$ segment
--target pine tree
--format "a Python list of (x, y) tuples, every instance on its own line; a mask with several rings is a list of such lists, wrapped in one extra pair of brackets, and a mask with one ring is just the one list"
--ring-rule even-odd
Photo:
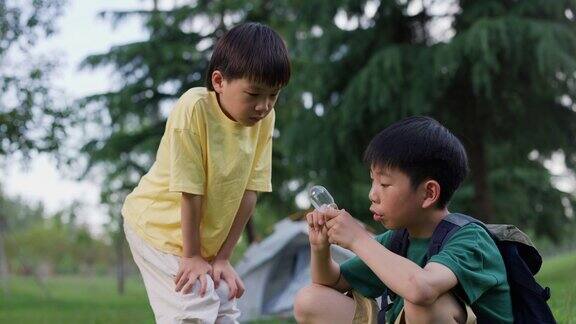
[[(20, 1), (0, 0), (0, 161), (3, 165), (7, 156), (15, 155), (28, 159), (31, 151), (54, 151), (58, 146), (58, 140), (65, 133), (61, 121), (65, 116), (61, 110), (56, 108), (53, 101), (53, 87), (49, 86), (50, 74), (54, 68), (52, 59), (41, 59), (30, 53), (40, 37), (48, 37), (53, 34), (55, 18), (61, 13), (62, 1), (54, 0)], [(1, 210), (0, 215), (0, 280), (4, 297), (8, 297), (8, 263), (4, 242), (8, 227), (9, 210)], [(0, 189), (0, 205), (4, 199)]]
[(64, 135), (62, 121), (66, 116), (54, 100), (57, 90), (50, 84), (53, 71), (57, 62), (55, 58), (41, 56), (33, 51), (39, 40), (52, 36), (55, 30), (54, 23), (61, 12), (63, 5), (63, 0), (47, 0), (25, 1), (0, 0), (0, 139), (0, 159), (18, 152), (20, 157), (28, 158), (31, 151), (54, 151), (58, 146), (58, 140)]
[[(339, 201), (359, 215), (366, 215), (367, 167), (360, 164), (362, 153), (370, 138), (387, 125), (403, 117), (422, 114), (438, 119), (462, 139), (468, 151), (471, 168), (469, 180), (455, 198), (453, 207), (490, 222), (511, 222), (556, 239), (568, 223), (561, 201), (563, 197), (574, 203), (573, 196), (559, 191), (550, 184), (550, 175), (541, 162), (559, 149), (565, 153), (567, 166), (574, 169), (576, 121), (574, 99), (575, 46), (574, 1), (528, 1), (455, 1), (451, 2), (419, 1), (352, 1), (333, 2), (313, 12), (328, 12), (326, 19), (300, 17), (299, 22), (310, 22), (305, 26), (310, 32), (296, 42), (299, 52), (298, 59), (306, 62), (306, 68), (296, 73), (294, 82), (313, 95), (312, 110), (299, 109), (285, 130), (292, 163), (298, 163), (297, 169), (315, 171), (316, 181), (327, 185)], [(347, 11), (348, 25), (339, 30), (332, 19), (335, 7)], [(304, 175), (301, 183), (306, 183), (311, 177)], [(527, 158), (531, 152), (537, 159)], [(376, 11), (367, 10), (376, 5)], [(446, 21), (449, 27), (441, 28)]]
[(561, 234), (567, 221), (561, 199), (567, 199), (574, 205), (573, 197), (554, 188), (542, 162), (554, 152), (564, 151), (568, 168), (575, 169), (576, 120), (573, 102), (575, 62), (574, 1), (518, 1), (357, 1), (263, 1), (200, 1), (166, 10), (157, 9), (105, 14), (116, 23), (129, 16), (139, 16), (147, 26), (148, 40), (112, 47), (109, 52), (91, 56), (84, 61), (87, 67), (114, 66), (119, 78), (116, 90), (86, 98), (79, 111), (101, 127), (99, 136), (88, 141), (83, 150), (89, 157), (88, 169), (100, 166), (106, 175), (103, 197), (109, 205), (118, 206), (153, 161), (170, 104), (188, 88), (204, 85), (204, 74), (215, 38), (232, 26), (243, 21), (257, 21), (269, 24), (285, 38), (293, 60), (293, 80), (282, 93), (276, 109), (278, 134), (274, 145), (273, 178), (275, 193), (263, 197), (280, 218), (296, 208), (292, 198), (312, 183), (325, 184), (340, 204), (361, 219), (368, 219), (368, 169), (362, 162), (362, 153), (371, 138), (387, 125), (406, 116), (422, 114), (436, 118), (462, 139), (468, 150), (472, 174), (454, 199), (452, 207), (491, 222), (510, 222), (554, 238)]

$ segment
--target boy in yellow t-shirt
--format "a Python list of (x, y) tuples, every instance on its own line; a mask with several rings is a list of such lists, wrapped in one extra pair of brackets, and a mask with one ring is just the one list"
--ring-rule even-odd
[(272, 135), (274, 128), (274, 107), (280, 89), (288, 83), (291, 71), (288, 53), (284, 43), (277, 33), (267, 26), (255, 22), (237, 26), (226, 33), (216, 44), (207, 72), (207, 87), (190, 89), (182, 95), (169, 115), (153, 166), (126, 200), (122, 210), (125, 222), (125, 232), (133, 257), (141, 272), (157, 323), (204, 322), (236, 322), (239, 315), (235, 300), (244, 293), (243, 283), (229, 262), (230, 255), (253, 211), (257, 198), (256, 192), (271, 192)]

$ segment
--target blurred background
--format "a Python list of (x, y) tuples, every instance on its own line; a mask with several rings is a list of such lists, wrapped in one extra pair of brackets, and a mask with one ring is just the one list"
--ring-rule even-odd
[[(293, 77), (278, 99), (273, 161), (273, 193), (260, 196), (258, 207), (234, 255), (234, 262), (241, 260), (246, 247), (271, 235), (276, 223), (288, 217), (297, 218), (310, 206), (305, 193), (313, 183), (327, 186), (337, 203), (378, 232), (384, 229), (372, 221), (367, 196), (370, 184), (367, 166), (362, 164), (362, 153), (371, 138), (388, 124), (410, 115), (428, 115), (442, 122), (466, 144), (472, 171), (449, 208), (468, 213), (486, 222), (514, 224), (529, 234), (545, 258), (538, 280), (552, 289), (551, 306), (560, 323), (576, 323), (576, 283), (571, 279), (576, 269), (576, 179), (576, 1), (566, 0), (291, 0), (189, 0), (0, 0), (0, 322), (71, 323), (133, 323), (154, 322), (143, 286), (123, 238), (120, 210), (123, 200), (152, 164), (172, 103), (189, 88), (204, 85), (204, 75), (215, 39), (239, 22), (254, 21), (269, 24), (284, 37), (292, 57)], [(267, 318), (267, 322), (291, 322), (289, 318)]]

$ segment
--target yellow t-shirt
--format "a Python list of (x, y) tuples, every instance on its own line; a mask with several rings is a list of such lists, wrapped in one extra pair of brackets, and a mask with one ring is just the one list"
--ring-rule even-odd
[(159, 250), (176, 255), (182, 255), (182, 240), (180, 207), (181, 199), (181, 192), (203, 195), (202, 214), (200, 229), (201, 255), (209, 259), (215, 256), (226, 239), (241, 202), (245, 190), (265, 192), (271, 191), (271, 172), (272, 138), (275, 117), (273, 109), (266, 118), (251, 127), (246, 127), (228, 118), (220, 108), (215, 93), (203, 88), (192, 88), (182, 95), (169, 115), (164, 133), (157, 152), (156, 160), (148, 173), (142, 177), (137, 187), (127, 197), (121, 212), (130, 227), (146, 241)]

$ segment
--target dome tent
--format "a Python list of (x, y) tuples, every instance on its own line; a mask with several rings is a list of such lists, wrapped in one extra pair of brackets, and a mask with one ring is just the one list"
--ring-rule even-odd
[[(251, 245), (235, 268), (245, 284), (246, 294), (237, 302), (242, 314), (239, 321), (247, 321), (271, 317), (292, 316), (294, 298), (298, 290), (311, 282), (310, 273), (310, 249), (308, 239), (308, 227), (305, 221), (293, 221), (289, 219), (284, 219), (277, 223), (272, 234), (262, 241)], [(340, 264), (355, 254), (338, 246), (332, 245), (331, 250), (333, 259)]]

